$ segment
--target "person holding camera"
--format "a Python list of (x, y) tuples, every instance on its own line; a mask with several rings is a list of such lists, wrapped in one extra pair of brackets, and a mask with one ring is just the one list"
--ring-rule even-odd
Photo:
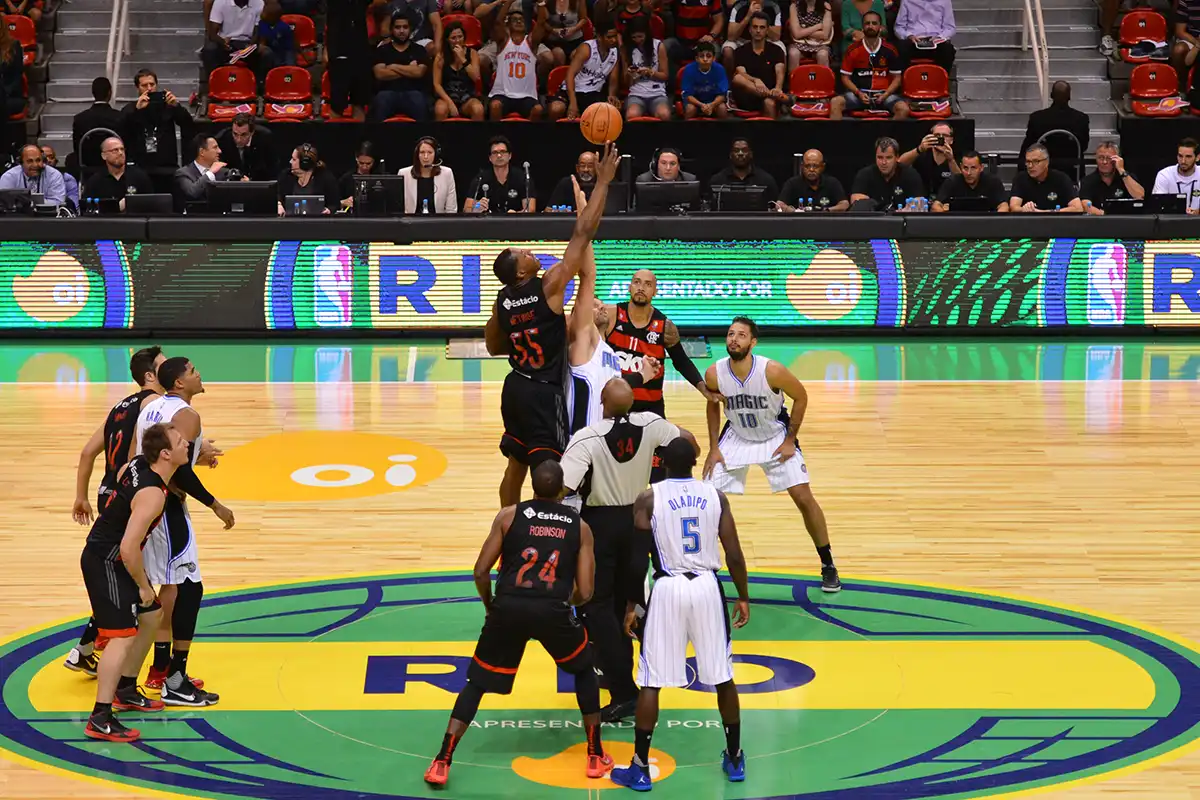
[(962, 173), (953, 151), (954, 136), (952, 127), (947, 123), (939, 121), (921, 141), (918, 146), (903, 153), (898, 159), (899, 163), (913, 167), (921, 177), (929, 196), (933, 197), (937, 196), (942, 185), (953, 176)]
[(183, 136), (182, 141), (187, 142), (192, 134), (193, 119), (171, 91), (160, 90), (156, 73), (149, 69), (138, 70), (134, 80), (139, 98), (122, 109), (122, 124), (129, 162), (136, 164), (148, 173), (159, 188), (169, 185), (171, 178), (179, 164), (179, 153), (177, 145), (177, 131)]

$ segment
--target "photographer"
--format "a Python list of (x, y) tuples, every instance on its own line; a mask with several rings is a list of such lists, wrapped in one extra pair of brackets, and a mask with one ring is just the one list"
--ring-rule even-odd
[(954, 155), (953, 148), (954, 137), (952, 128), (948, 123), (938, 122), (921, 141), (917, 147), (902, 154), (899, 158), (899, 163), (913, 167), (921, 177), (928, 195), (932, 197), (937, 196), (943, 184), (955, 175), (961, 174), (961, 169)]
[(179, 155), (176, 138), (178, 128), (185, 142), (192, 137), (193, 118), (171, 92), (159, 90), (156, 74), (152, 70), (142, 69), (135, 76), (138, 99), (127, 104), (122, 111), (122, 122), (129, 161), (136, 164), (148, 173), (159, 187), (169, 185), (171, 176), (179, 165)]

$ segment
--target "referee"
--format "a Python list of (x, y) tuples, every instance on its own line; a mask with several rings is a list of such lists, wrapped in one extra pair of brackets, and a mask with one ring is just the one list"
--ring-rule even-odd
[(582, 518), (593, 529), (595, 554), (595, 586), (592, 598), (583, 608), (584, 621), (609, 687), (611, 703), (601, 711), (603, 722), (615, 722), (634, 714), (639, 690), (632, 677), (634, 644), (622, 629), (627, 601), (645, 606), (644, 587), (647, 565), (646, 553), (635, 555), (633, 503), (649, 483), (654, 451), (682, 435), (700, 452), (693, 434), (649, 411), (629, 413), (634, 403), (634, 391), (624, 379), (614, 378), (601, 390), (603, 420), (579, 430), (570, 440), (561, 462), (567, 493), (579, 492), (584, 499)]

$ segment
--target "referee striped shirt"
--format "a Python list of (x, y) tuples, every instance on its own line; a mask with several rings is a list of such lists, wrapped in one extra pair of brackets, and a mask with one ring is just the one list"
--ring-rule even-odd
[(665, 445), (680, 435), (680, 427), (651, 412), (635, 412), (625, 417), (604, 419), (597, 423), (580, 429), (571, 439), (561, 461), (565, 486), (578, 491), (590, 473), (590, 491), (587, 496), (587, 506), (630, 506), (648, 485), (655, 449)]

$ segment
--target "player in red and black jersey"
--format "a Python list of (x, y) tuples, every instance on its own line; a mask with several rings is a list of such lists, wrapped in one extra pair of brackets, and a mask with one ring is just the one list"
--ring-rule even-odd
[[(425, 773), (425, 781), (434, 786), (445, 786), (455, 748), (474, 719), (484, 693), (510, 694), (528, 640), (538, 640), (562, 670), (574, 675), (576, 695), (587, 737), (587, 777), (602, 778), (614, 761), (603, 750), (600, 732), (600, 690), (587, 633), (572, 613), (571, 604), (578, 606), (590, 600), (594, 585), (593, 532), (575, 511), (557, 502), (563, 491), (563, 471), (556, 461), (542, 461), (532, 471), (535, 500), (503, 508), (496, 517), (474, 567), (475, 583), (487, 613), (467, 675), (467, 683), (456, 700), (440, 751)], [(493, 599), (490, 573), (498, 559), (500, 566)]]
[(888, 111), (895, 120), (906, 119), (911, 110), (900, 94), (903, 66), (898, 50), (882, 38), (883, 22), (878, 13), (869, 11), (862, 15), (863, 39), (851, 46), (843, 57), (841, 68), (841, 82), (845, 92), (831, 100), (831, 120), (841, 119), (844, 111), (856, 111), (868, 109)]
[(511, 369), (502, 389), (501, 410), (504, 427), (500, 450), (509, 460), (499, 491), (502, 507), (517, 504), (528, 469), (547, 459), (559, 460), (567, 441), (567, 418), (565, 400), (568, 334), (564, 311), (564, 295), (567, 284), (578, 275), (604, 211), (604, 201), (620, 160), (616, 149), (611, 143), (597, 167), (597, 180), (591, 201), (580, 213), (562, 260), (540, 275), (541, 264), (530, 250), (507, 248), (496, 257), (492, 270), (502, 284), (485, 329), (486, 346), (491, 355), (507, 354)]

